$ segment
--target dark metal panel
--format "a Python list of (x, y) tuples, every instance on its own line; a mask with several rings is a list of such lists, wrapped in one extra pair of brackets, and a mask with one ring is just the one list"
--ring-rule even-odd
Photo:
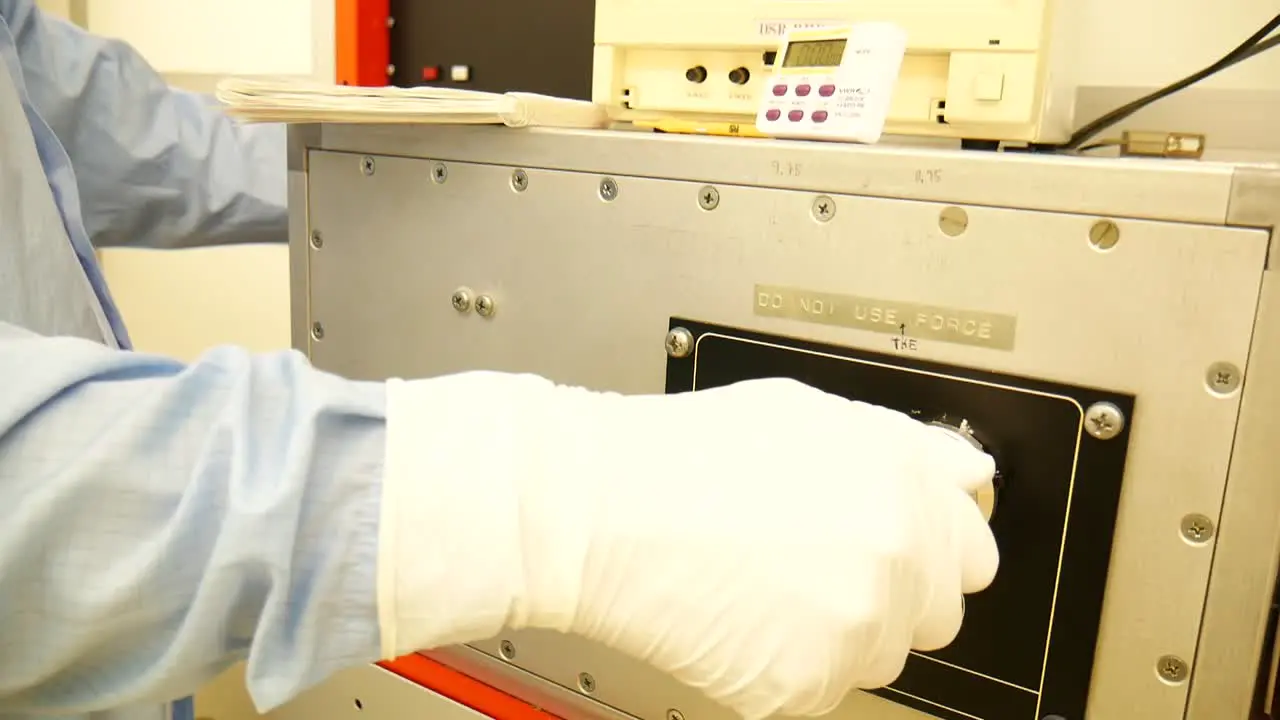
[[(431, 85), (496, 92), (523, 91), (590, 100), (594, 19), (594, 0), (547, 0), (539, 3), (514, 0), (393, 0), (391, 4), (395, 23), (391, 31), (391, 60), (396, 70), (392, 82), (398, 86)], [(469, 65), (471, 80), (461, 83), (450, 81), (449, 67), (453, 65)], [(424, 81), (424, 68), (438, 68), (439, 80)]]
[[(873, 353), (672, 317), (669, 329), (684, 328), (691, 334), (692, 355), (667, 361), (666, 391), (674, 393), (720, 387), (755, 378), (788, 377), (848, 399), (889, 407), (927, 422), (970, 427), (971, 436), (997, 461), (996, 502), (990, 524), (1000, 551), (1000, 570), (989, 588), (966, 599), (963, 628), (945, 649), (911, 655), (897, 681), (875, 694), (947, 720), (1018, 720), (1037, 717), (1078, 719), (1086, 716), (1131, 426), (1104, 440), (1084, 433), (1084, 408), (1109, 402), (1128, 418), (1134, 418), (1135, 398), (1124, 394), (917, 360), (897, 354)], [(850, 522), (859, 522), (856, 508), (850, 508)]]

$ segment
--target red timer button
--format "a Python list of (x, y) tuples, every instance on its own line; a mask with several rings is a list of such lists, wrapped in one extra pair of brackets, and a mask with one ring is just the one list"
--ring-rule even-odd
[(796, 95), (801, 97), (805, 97), (809, 95), (811, 91), (811, 86), (807, 84), (798, 85), (795, 89)]
[(767, 121), (776, 121), (780, 119), (781, 115), (781, 111), (778, 109), (770, 109), (766, 111), (765, 117)]
[(813, 112), (811, 116), (812, 121), (816, 123), (820, 123), (825, 122), (828, 118), (828, 112), (823, 110), (819, 110)]
[(788, 119), (793, 122), (798, 122), (804, 118), (804, 111), (796, 109), (798, 110), (793, 110), (788, 113)]
[(774, 96), (784, 96), (787, 92), (787, 85), (779, 84), (772, 87), (772, 92)]
[(819, 88), (819, 95), (823, 97), (829, 97), (834, 95), (836, 89), (834, 85), (828, 84), (829, 85), (824, 85)]

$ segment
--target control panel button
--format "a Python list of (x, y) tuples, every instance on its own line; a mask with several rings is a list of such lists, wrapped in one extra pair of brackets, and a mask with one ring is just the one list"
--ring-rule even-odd
[(811, 86), (807, 84), (803, 84), (796, 86), (795, 91), (796, 95), (802, 97), (808, 96), (811, 91)]
[(793, 110), (788, 113), (788, 119), (793, 122), (798, 122), (804, 118), (804, 111), (796, 109), (798, 110)]
[(750, 71), (745, 67), (738, 67), (728, 73), (728, 78), (732, 84), (745, 85), (750, 79)]
[(776, 121), (780, 119), (781, 115), (781, 111), (775, 108), (767, 110), (765, 116), (767, 121)]
[(450, 79), (454, 82), (462, 83), (469, 82), (471, 78), (471, 68), (467, 65), (454, 65), (450, 67)]
[(695, 66), (686, 70), (685, 76), (687, 81), (694, 83), (703, 83), (707, 78), (708, 73), (704, 66)]
[(821, 123), (828, 119), (828, 112), (824, 110), (819, 110), (812, 113), (811, 118), (815, 123)]
[(819, 91), (819, 95), (823, 97), (829, 97), (835, 94), (836, 87), (832, 84), (828, 84), (820, 86)]
[(427, 66), (422, 68), (422, 80), (425, 82), (434, 82), (439, 80), (441, 75), (441, 70), (439, 66)]
[(772, 92), (774, 96), (783, 96), (787, 93), (788, 87), (783, 84), (773, 85)]

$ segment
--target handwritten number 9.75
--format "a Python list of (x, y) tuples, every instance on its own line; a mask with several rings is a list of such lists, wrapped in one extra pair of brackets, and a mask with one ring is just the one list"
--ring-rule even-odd
[(929, 185), (941, 183), (943, 178), (943, 173), (941, 169), (921, 169), (915, 171), (914, 178), (916, 184)]
[(781, 177), (799, 177), (802, 173), (802, 165), (798, 163), (786, 161), (772, 161), (771, 165), (775, 175)]

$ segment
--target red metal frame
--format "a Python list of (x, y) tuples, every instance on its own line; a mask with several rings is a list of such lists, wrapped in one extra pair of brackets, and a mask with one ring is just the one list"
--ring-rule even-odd
[(556, 716), (545, 712), (521, 700), (424, 656), (415, 654), (402, 657), (392, 661), (380, 663), (381, 667), (424, 688), (496, 720), (561, 720)]
[(388, 84), (388, 67), (390, 63), (390, 0), (335, 0), (335, 54), (336, 80), (339, 84), (361, 86), (384, 86)]

